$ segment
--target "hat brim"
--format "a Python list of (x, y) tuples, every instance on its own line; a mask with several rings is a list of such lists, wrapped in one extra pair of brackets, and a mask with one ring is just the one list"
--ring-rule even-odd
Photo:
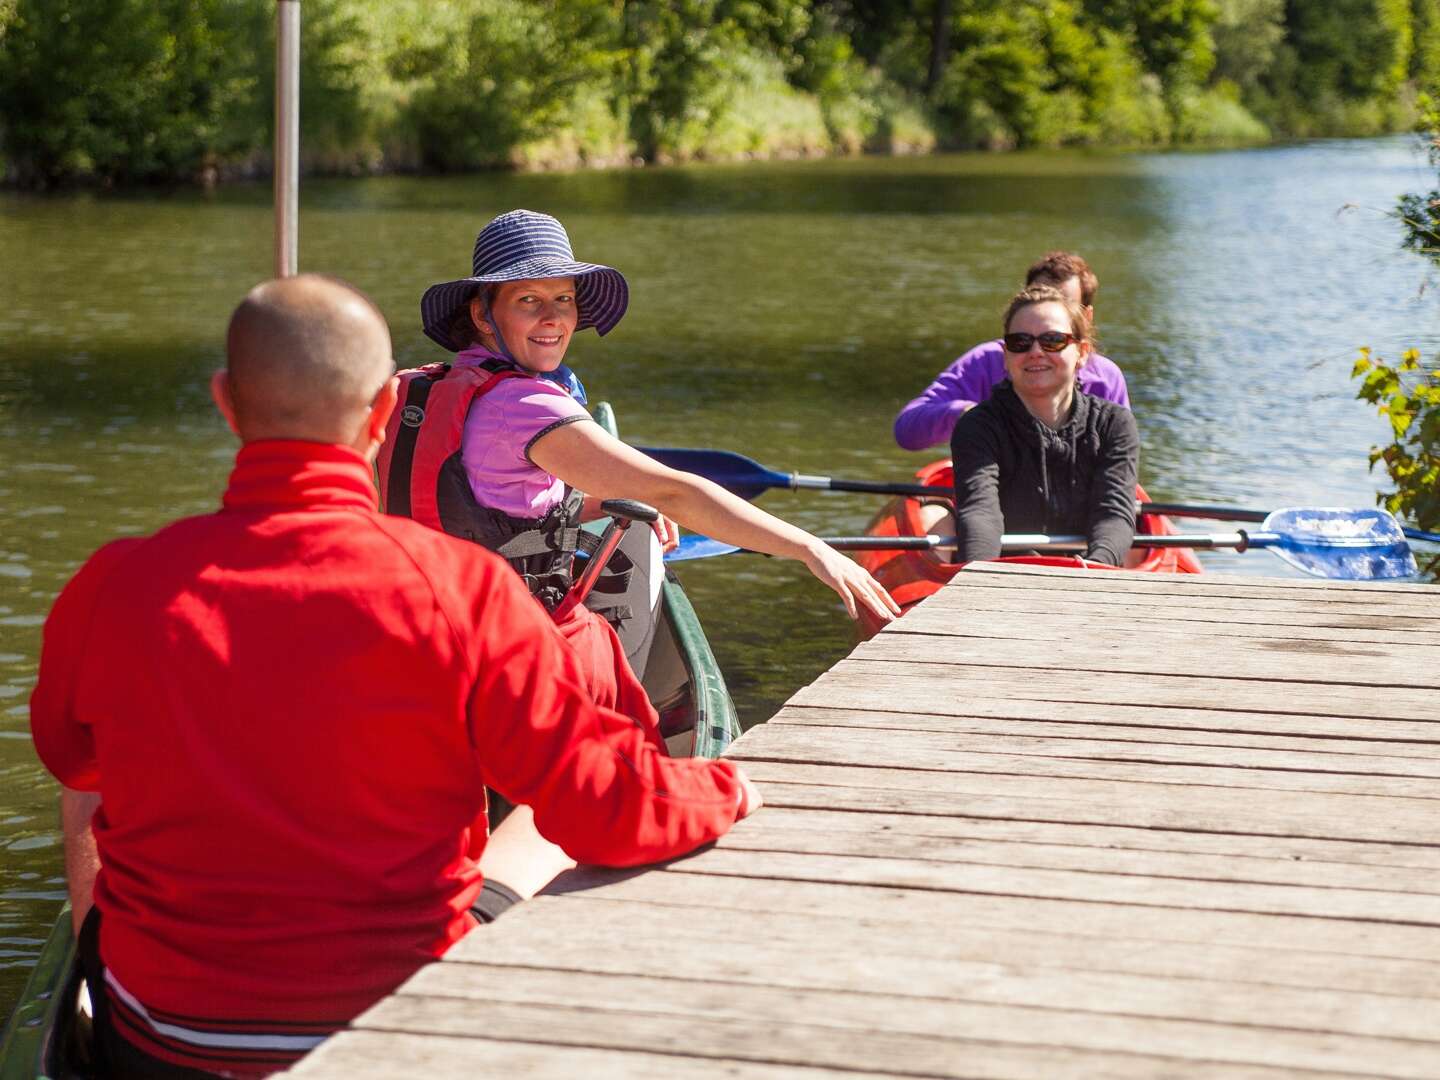
[(468, 303), (481, 286), (520, 280), (572, 277), (576, 279), (577, 330), (593, 328), (603, 337), (618, 324), (628, 308), (628, 283), (619, 271), (603, 265), (546, 258), (532, 258), (514, 263), (495, 274), (469, 277), (434, 285), (427, 289), (421, 300), (422, 325), (426, 335), (451, 352), (458, 352), (470, 343), (455, 342), (450, 332), (457, 310)]

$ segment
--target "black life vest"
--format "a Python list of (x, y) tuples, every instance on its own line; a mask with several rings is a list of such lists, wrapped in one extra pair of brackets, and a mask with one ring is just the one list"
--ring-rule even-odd
[[(479, 504), (463, 468), (461, 449), (465, 420), (472, 403), (508, 378), (530, 378), (497, 360), (475, 365), (433, 364), (400, 372), (399, 402), (389, 421), (377, 465), (383, 507), (387, 513), (409, 517), (431, 527), (480, 544), (504, 557), (521, 575), (532, 594), (552, 612), (572, 585), (574, 552), (593, 548), (594, 537), (578, 528), (583, 495), (567, 486), (565, 498), (541, 518), (519, 518)], [(609, 574), (596, 585), (587, 606), (614, 620), (628, 618), (631, 612), (606, 605), (605, 599), (624, 589), (629, 565), (613, 565)]]

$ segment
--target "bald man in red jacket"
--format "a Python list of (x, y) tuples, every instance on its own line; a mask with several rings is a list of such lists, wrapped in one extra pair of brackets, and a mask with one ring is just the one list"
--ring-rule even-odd
[(310, 275), (259, 285), (234, 312), (227, 339), (227, 366), (212, 382), (217, 405), (243, 443), (219, 512), (180, 521), (149, 537), (119, 540), (97, 551), (61, 594), (47, 622), (31, 721), (39, 756), (61, 782), (72, 897), (107, 1076), (262, 1076), (286, 1066), (447, 949), (485, 917), (485, 785), (534, 810), (507, 844), (497, 830), (499, 861), (523, 875), (529, 834), (588, 864), (631, 865), (673, 857), (720, 836), (760, 798), (733, 763), (665, 758), (631, 719), (593, 704), (575, 658), (509, 566), (481, 547), (378, 511), (371, 466), (397, 395), (387, 326), (367, 297), (337, 280)]

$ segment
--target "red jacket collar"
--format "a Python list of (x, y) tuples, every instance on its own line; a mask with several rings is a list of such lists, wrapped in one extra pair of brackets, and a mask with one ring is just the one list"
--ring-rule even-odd
[(223, 500), (226, 510), (292, 509), (309, 506), (346, 507), (375, 510), (378, 502), (371, 465), (359, 452), (344, 446), (295, 440), (261, 440), (244, 445), (239, 452)]

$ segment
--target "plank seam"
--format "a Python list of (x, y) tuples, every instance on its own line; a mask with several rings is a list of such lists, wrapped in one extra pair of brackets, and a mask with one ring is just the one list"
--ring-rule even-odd
[[(1274, 677), (1235, 675), (1212, 672), (1201, 674), (1177, 672), (1161, 672), (1125, 667), (1104, 668), (1067, 665), (1066, 670), (1074, 674), (1135, 675), (1159, 678), (1212, 679), (1223, 683), (1244, 682), (1282, 682), (1286, 684), (1321, 687), (1351, 687), (1359, 689), (1374, 689), (1373, 682), (1354, 682), (1294, 677), (1278, 680)], [(898, 663), (967, 669), (982, 668), (994, 671), (1014, 671), (1027, 669), (968, 660), (937, 660), (869, 655), (875, 650), (868, 650), (866, 655), (851, 655), (848, 659), (861, 660), (875, 663)], [(1387, 682), (1387, 688), (1407, 690), (1440, 690), (1433, 682)], [(947, 640), (946, 635), (915, 631), (907, 636), (926, 637)], [(904, 672), (894, 672), (898, 676), (904, 677)]]
[[(1057, 901), (1105, 907), (1127, 906), (1170, 911), (1196, 911), (1253, 915), (1278, 918), (1410, 927), (1429, 930), (1440, 929), (1440, 921), (1428, 922), (1410, 919), (1365, 917), (1352, 915), (1332, 915), (1308, 912), (1278, 912), (1243, 906), (1199, 905), (1185, 905), (1138, 900), (1114, 901), (1089, 898), (1059, 897), (1042, 893), (1018, 891), (987, 891), (955, 887), (884, 881), (857, 882), (822, 876), (801, 876), (781, 873), (761, 875), (765, 880), (804, 882), (842, 886), (878, 887), (896, 890), (957, 895)], [(748, 880), (756, 876), (729, 872), (687, 869), (682, 866), (665, 866), (659, 872)]]
[[(731, 760), (781, 765), (810, 766), (825, 768), (883, 769), (956, 776), (1009, 777), (1025, 779), (1056, 779), (1088, 782), (1183, 787), (1190, 790), (1209, 789), (1220, 792), (1255, 791), (1321, 795), (1336, 798), (1378, 798), (1427, 802), (1440, 800), (1440, 782), (1434, 795), (1410, 795), (1388, 794), (1382, 791), (1352, 792), (1307, 788), (1267, 787), (1263, 785), (1226, 785), (1202, 782), (1187, 782), (1172, 778), (1149, 779), (1132, 777), (1080, 776), (1000, 770), (989, 771), (960, 768), (941, 768), (919, 765), (894, 766), (863, 761), (829, 760), (774, 757), (766, 753), (751, 753), (742, 748), (744, 752), (727, 755)], [(1310, 770), (1272, 767), (1116, 760), (1109, 763), (1120, 765), (1145, 765), (1179, 769), (1203, 768), (1241, 773), (1294, 773), (1299, 775), (1332, 776), (1348, 775), (1389, 777), (1396, 779), (1428, 779), (1411, 775), (1370, 773), (1349, 773), (1332, 770)], [(1026, 757), (1036, 761), (1107, 761), (1102, 758), (1013, 754), (976, 750), (974, 756)], [(818, 785), (843, 787), (854, 785)]]
[[(1313, 842), (1331, 841), (1352, 844), (1372, 844), (1388, 847), (1413, 848), (1430, 851), (1438, 846), (1431, 842), (1346, 836), (1318, 837), (1301, 834), (1187, 827), (1170, 824), (1153, 826), (1135, 822), (1119, 824), (1045, 817), (1017, 816), (1013, 813), (988, 815), (973, 813), (938, 814), (932, 810), (909, 810), (902, 808), (888, 808), (883, 812), (899, 816), (933, 817), (942, 816), (965, 820), (1030, 822), (1071, 826), (1121, 827), (1156, 832), (1173, 832), (1185, 834), (1223, 836), (1242, 836)], [(770, 798), (770, 789), (779, 787), (823, 788), (830, 791), (841, 792), (851, 789), (836, 786), (782, 781), (766, 781), (766, 805), (793, 810), (818, 810), (812, 804), (783, 802), (783, 792), (777, 792), (778, 798)], [(869, 808), (850, 808), (842, 806), (825, 806), (826, 810), (834, 812), (873, 813)], [(885, 790), (865, 788), (852, 790)]]

